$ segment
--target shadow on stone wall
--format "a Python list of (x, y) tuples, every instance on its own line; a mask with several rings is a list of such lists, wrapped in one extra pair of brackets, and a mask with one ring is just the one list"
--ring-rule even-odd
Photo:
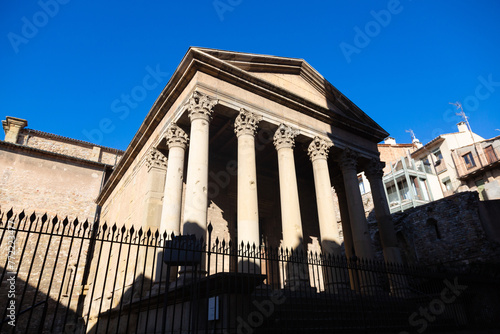
[[(71, 299), (71, 307), (67, 307), (70, 299), (69, 294), (63, 291), (57, 301), (46, 294), (39, 291), (36, 286), (26, 283), (25, 281), (6, 272), (0, 287), (0, 310), (3, 320), (0, 324), (0, 333), (57, 333), (74, 332), (76, 328), (77, 318), (77, 313), (72, 309), (76, 308), (77, 298)], [(12, 311), (7, 308), (15, 301), (15, 311)], [(15, 293), (15, 299), (9, 298), (10, 293)], [(0, 272), (4, 272), (4, 268), (0, 266)], [(15, 323), (15, 327), (11, 325)]]
[[(477, 192), (463, 192), (404, 211), (392, 214), (399, 246), (407, 263), (412, 264), (459, 266), (468, 265), (475, 262), (482, 263), (500, 263), (500, 224), (498, 218), (500, 214), (500, 201), (480, 201)], [(382, 253), (375, 216), (373, 211), (367, 216), (373, 245), (376, 251), (377, 259), (382, 259)]]

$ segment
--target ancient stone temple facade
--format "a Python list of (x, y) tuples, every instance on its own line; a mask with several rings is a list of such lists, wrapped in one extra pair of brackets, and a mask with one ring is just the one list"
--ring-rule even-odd
[[(155, 103), (97, 199), (102, 209), (101, 221), (138, 226), (143, 228), (206, 237), (208, 223), (213, 225), (215, 235), (238, 243), (287, 247), (294, 250), (320, 248), (325, 252), (339, 254), (342, 241), (348, 257), (373, 258), (373, 251), (358, 183), (357, 173), (364, 171), (370, 182), (376, 214), (386, 261), (397, 262), (401, 260), (382, 181), (382, 165), (376, 145), (388, 135), (384, 130), (303, 60), (297, 59), (197, 48), (190, 48), (167, 85)], [(343, 240), (339, 234), (334, 206), (332, 185), (338, 198), (342, 220)]]

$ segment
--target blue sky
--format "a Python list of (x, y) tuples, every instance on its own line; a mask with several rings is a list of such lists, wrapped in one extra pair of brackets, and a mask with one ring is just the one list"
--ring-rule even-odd
[[(410, 142), (412, 137), (404, 130), (412, 129), (424, 144), (441, 133), (454, 132), (459, 119), (449, 102), (461, 101), (474, 132), (488, 138), (500, 135), (500, 104), (500, 2), (493, 0), (473, 1), (426, 1), (422, 0), (380, 1), (262, 1), (252, 0), (182, 1), (113, 1), (44, 0), (28, 2), (10, 1), (2, 3), (0, 13), (0, 99), (2, 103), (2, 120), (8, 115), (28, 119), (31, 128), (118, 148), (125, 149), (190, 45), (280, 56), (303, 58), (401, 143)], [(160, 73), (133, 103), (126, 116), (114, 112), (113, 103), (132, 92), (151, 71)], [(96, 133), (101, 122), (105, 122), (110, 131)]]

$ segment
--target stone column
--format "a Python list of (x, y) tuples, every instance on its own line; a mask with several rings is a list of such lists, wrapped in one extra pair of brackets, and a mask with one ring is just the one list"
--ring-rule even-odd
[(281, 123), (273, 138), (278, 157), (279, 179), (283, 235), (283, 247), (294, 250), (303, 249), (303, 236), (300, 211), (298, 190), (293, 150), (295, 143), (295, 137), (299, 134), (298, 130), (292, 128)]
[(340, 253), (340, 237), (336, 220), (336, 214), (334, 206), (331, 182), (327, 160), (329, 148), (334, 144), (316, 136), (308, 147), (308, 154), (312, 163), (318, 214), (321, 244), (323, 254), (328, 258), (334, 257), (332, 263), (327, 262), (322, 271), (324, 283), (328, 290), (335, 293), (339, 292), (339, 290), (347, 288), (348, 284), (348, 273), (341, 268), (335, 267)]
[[(146, 166), (148, 171), (147, 182), (147, 190), (144, 199), (144, 206), (142, 227), (145, 233), (150, 229), (153, 235), (158, 230), (160, 230), (160, 224), (162, 212), (162, 198), (164, 194), (165, 177), (167, 168), (167, 158), (159, 151), (155, 148), (151, 148), (146, 157)], [(152, 256), (146, 259), (143, 255), (138, 261), (137, 267), (146, 269), (143, 274), (149, 278), (152, 272), (153, 260)], [(154, 277), (155, 282), (159, 281), (160, 266), (156, 266)], [(161, 257), (161, 252), (157, 251), (157, 262)]]
[(371, 245), (371, 240), (365, 215), (361, 194), (359, 189), (356, 166), (357, 168), (357, 154), (350, 149), (346, 147), (340, 158), (339, 164), (341, 168), (343, 176), (347, 200), (352, 236), (355, 252), (357, 256), (363, 259), (373, 259), (374, 257)]
[(249, 243), (259, 247), (260, 243), (257, 186), (255, 147), (255, 135), (260, 117), (248, 111), (241, 109), (240, 113), (235, 120), (234, 129), (238, 139), (238, 181), (237, 194), (238, 198), (237, 207), (238, 239), (238, 243), (244, 242), (245, 244)]
[(346, 256), (350, 260), (355, 254), (354, 245), (352, 237), (352, 233), (349, 214), (344, 182), (343, 181), (342, 176), (338, 177), (335, 177), (332, 182), (337, 196), (342, 226), (343, 239)]
[[(190, 147), (188, 155), (187, 178), (186, 183), (184, 212), (182, 230), (182, 235), (195, 235), (197, 240), (203, 239), (205, 242), (207, 237), (207, 209), (208, 199), (207, 195), (208, 181), (209, 137), (209, 125), (212, 118), (213, 108), (217, 101), (195, 90), (187, 105), (187, 110), (191, 123), (190, 136)], [(206, 273), (206, 258), (202, 256), (201, 264), (197, 265), (197, 269), (191, 266), (181, 266), (179, 272), (179, 278), (176, 284), (181, 285)]]
[(201, 93), (195, 91), (189, 101), (187, 107), (188, 115), (191, 121), (190, 138), (190, 147), (188, 157), (188, 162), (185, 201), (182, 234), (187, 235), (194, 234), (198, 238), (202, 238), (206, 239), (207, 217), (207, 206), (208, 200), (207, 196), (208, 178), (209, 133), (209, 125), (212, 118), (213, 108), (217, 101)]
[[(183, 184), (184, 161), (185, 151), (188, 141), (188, 137), (186, 133), (174, 123), (167, 129), (165, 136), (169, 150), (168, 155), (168, 166), (166, 174), (164, 191), (162, 212), (160, 226), (160, 234), (162, 237), (165, 231), (169, 240), (173, 232), (174, 236), (180, 234), (182, 196)], [(162, 265), (163, 257), (163, 250), (158, 250), (156, 277), (156, 281), (160, 281), (161, 278), (165, 279), (168, 272), (166, 265)], [(178, 267), (172, 267), (170, 273), (169, 281), (173, 281), (177, 277)], [(163, 268), (163, 272), (159, 269)]]
[[(373, 158), (365, 169), (365, 173), (370, 183), (374, 206), (385, 262), (398, 265), (403, 264), (401, 253), (397, 243), (397, 238), (388, 203), (385, 188), (382, 177), (383, 177), (385, 164), (378, 159)], [(388, 276), (392, 294), (402, 297), (409, 295), (408, 287), (408, 283), (404, 275), (390, 274)]]
[(385, 164), (378, 159), (373, 158), (365, 170), (365, 173), (370, 183), (375, 212), (385, 261), (391, 263), (402, 263), (402, 260), (400, 250), (397, 245), (397, 239), (386, 195), (382, 178)]
[[(337, 196), (342, 225), (343, 239), (345, 251), (346, 256), (349, 261), (355, 258), (355, 253), (353, 240), (348, 207), (344, 184), (342, 176), (333, 179), (333, 184)], [(350, 286), (352, 290), (359, 291), (359, 280), (357, 271), (350, 269), (348, 270), (349, 280)]]
[(316, 196), (318, 211), (318, 215), (322, 250), (324, 254), (338, 255), (340, 252), (340, 237), (335, 217), (336, 217), (331, 187), (331, 182), (329, 173), (327, 160), (329, 148), (334, 144), (318, 137), (315, 137), (308, 148), (308, 154), (312, 163)]
[(185, 151), (188, 141), (188, 135), (180, 128), (176, 124), (172, 124), (167, 130), (165, 137), (166, 137), (167, 145), (169, 150), (168, 155), (168, 165), (165, 182), (165, 188), (164, 192), (162, 213), (160, 227), (160, 234), (166, 232), (170, 236), (173, 232), (176, 236), (180, 234), (181, 210), (183, 183), (184, 161)]
[[(279, 178), (283, 241), (283, 246), (289, 252), (293, 251), (295, 255), (306, 254), (303, 245), (303, 236), (296, 174), (293, 150), (295, 143), (295, 138), (299, 132), (291, 127), (281, 124), (273, 137), (278, 156)], [(285, 284), (292, 289), (305, 284), (308, 276), (307, 265), (297, 258), (292, 262), (287, 263)]]
[(160, 228), (160, 224), (162, 204), (162, 199), (164, 192), (164, 188), (167, 165), (167, 159), (162, 153), (155, 148), (151, 148), (146, 157), (146, 166), (148, 171), (147, 186), (147, 190), (145, 194), (145, 205), (144, 220), (142, 225), (144, 230), (146, 231), (150, 228), (153, 232)]
[[(259, 264), (254, 261), (260, 251), (259, 215), (258, 210), (257, 180), (256, 167), (255, 140), (255, 135), (260, 117), (242, 108), (235, 120), (234, 129), (238, 139), (238, 169), (237, 200), (237, 222), (238, 246), (243, 242), (245, 246), (250, 245), (247, 261), (241, 258), (238, 264), (239, 272), (260, 272)], [(255, 253), (251, 252), (255, 249)]]

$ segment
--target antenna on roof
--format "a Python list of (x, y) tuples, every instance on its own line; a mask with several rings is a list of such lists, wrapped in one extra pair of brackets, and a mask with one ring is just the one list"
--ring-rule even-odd
[(405, 130), (405, 132), (410, 133), (412, 138), (412, 143), (416, 138), (414, 132), (412, 129), (407, 129), (409, 130)]
[(472, 141), (472, 143), (476, 151), (476, 155), (477, 153), (478, 155), (477, 150), (475, 147), (475, 142), (472, 130), (468, 121), (468, 117), (463, 110), (461, 103), (457, 101), (457, 102), (452, 103), (450, 102), (449, 104), (455, 105), (460, 112), (455, 114), (458, 116), (461, 116), (465, 122), (470, 133)]
[(456, 115), (462, 117), (463, 120), (466, 124), (468, 129), (472, 134), (472, 131), (469, 123), (468, 120), (469, 116), (468, 118), (463, 110), (461, 103), (457, 101), (458, 102), (450, 103), (452, 102), (448, 103), (454, 105), (458, 108), (456, 109), (461, 111), (458, 113), (456, 113)]
[(411, 134), (412, 140), (412, 144), (414, 144), (417, 148), (418, 149), (422, 147), (423, 146), (422, 144), (416, 137), (413, 130), (411, 129), (407, 130), (405, 130), (406, 132)]

